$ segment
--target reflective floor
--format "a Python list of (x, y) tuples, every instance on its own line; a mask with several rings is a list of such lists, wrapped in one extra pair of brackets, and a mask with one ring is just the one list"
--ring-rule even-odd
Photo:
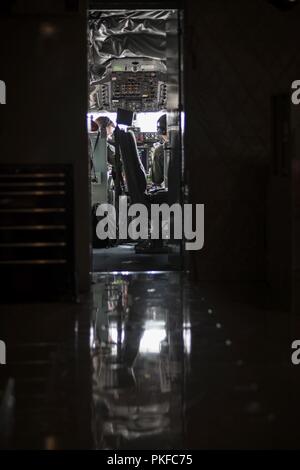
[(300, 368), (291, 364), (291, 342), (300, 337), (300, 320), (274, 305), (265, 284), (222, 284), (212, 283), (194, 285), (181, 273), (124, 273), (114, 274), (95, 274), (91, 295), (76, 304), (1, 305), (1, 339), (5, 339), (7, 346), (7, 365), (0, 368), (1, 408), (0, 440), (5, 448), (161, 449), (300, 448), (298, 396), (300, 392)]
[(98, 272), (107, 272), (128, 270), (133, 271), (144, 271), (149, 269), (154, 270), (170, 270), (170, 265), (168, 257), (168, 254), (156, 254), (152, 253), (135, 255), (134, 244), (125, 244), (117, 247), (97, 249), (93, 249), (93, 271)]
[[(94, 304), (98, 308), (94, 311), (93, 326), (91, 333), (91, 343), (93, 354), (93, 400), (95, 447), (100, 448), (113, 449), (117, 448), (144, 449), (157, 448), (168, 449), (180, 447), (183, 441), (183, 429), (182, 408), (184, 384), (183, 364), (182, 303), (179, 287), (179, 276), (167, 274), (135, 274), (131, 275), (98, 276), (94, 291)], [(186, 348), (190, 347), (187, 336)]]

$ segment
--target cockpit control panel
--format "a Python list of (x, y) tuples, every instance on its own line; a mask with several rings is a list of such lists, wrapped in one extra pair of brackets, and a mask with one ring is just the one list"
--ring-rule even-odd
[(167, 98), (166, 71), (166, 65), (160, 60), (137, 58), (125, 58), (123, 59), (113, 59), (107, 67), (106, 72), (98, 88), (97, 96), (99, 109), (114, 112), (119, 108), (125, 109), (136, 112), (156, 112), (166, 108)]

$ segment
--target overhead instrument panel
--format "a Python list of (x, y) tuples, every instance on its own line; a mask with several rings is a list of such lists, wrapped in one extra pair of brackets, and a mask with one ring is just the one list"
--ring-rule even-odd
[(126, 109), (137, 112), (154, 112), (162, 110), (166, 108), (167, 95), (166, 76), (166, 66), (162, 61), (158, 60), (142, 58), (137, 59), (133, 58), (124, 58), (111, 60), (101, 81), (98, 85), (97, 98), (99, 110), (104, 110), (113, 112), (120, 108)]

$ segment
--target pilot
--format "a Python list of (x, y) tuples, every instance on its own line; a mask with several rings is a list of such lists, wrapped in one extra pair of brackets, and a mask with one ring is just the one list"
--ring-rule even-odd
[[(98, 134), (95, 146), (96, 147), (98, 139), (99, 139), (100, 135), (106, 135), (107, 139), (107, 160), (111, 167), (111, 175), (115, 184), (116, 182), (116, 178), (117, 174), (116, 169), (115, 146), (115, 142), (113, 138), (113, 134), (115, 129), (115, 124), (106, 116), (100, 116), (94, 120), (98, 127)], [(121, 191), (124, 189), (124, 183), (122, 162), (120, 160), (120, 166), (119, 171)]]
[(168, 140), (167, 128), (167, 124), (166, 113), (158, 119), (157, 124), (157, 132), (162, 142), (158, 146), (154, 148), (151, 173), (152, 180), (155, 185), (161, 185), (164, 181), (164, 151), (165, 145)]
[(115, 128), (115, 124), (106, 116), (100, 116), (95, 119), (95, 123), (97, 124), (98, 128), (98, 134), (96, 142), (100, 136), (106, 135), (107, 139), (107, 158), (109, 163), (113, 166), (114, 166), (115, 151), (112, 139), (112, 136)]

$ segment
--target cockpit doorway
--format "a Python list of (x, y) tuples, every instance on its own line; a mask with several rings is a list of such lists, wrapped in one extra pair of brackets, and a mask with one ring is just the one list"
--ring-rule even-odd
[[(152, 206), (164, 204), (169, 207), (174, 204), (183, 205), (183, 135), (182, 56), (181, 51), (183, 11), (179, 9), (116, 9), (111, 1), (106, 9), (104, 2), (91, 1), (88, 16), (88, 48), (89, 104), (87, 123), (89, 143), (93, 272), (156, 271), (181, 270), (183, 266), (183, 241), (174, 235), (174, 228), (176, 213), (170, 212), (166, 222), (160, 214), (163, 229), (155, 236), (151, 216)], [(142, 204), (142, 211), (133, 211)]]

